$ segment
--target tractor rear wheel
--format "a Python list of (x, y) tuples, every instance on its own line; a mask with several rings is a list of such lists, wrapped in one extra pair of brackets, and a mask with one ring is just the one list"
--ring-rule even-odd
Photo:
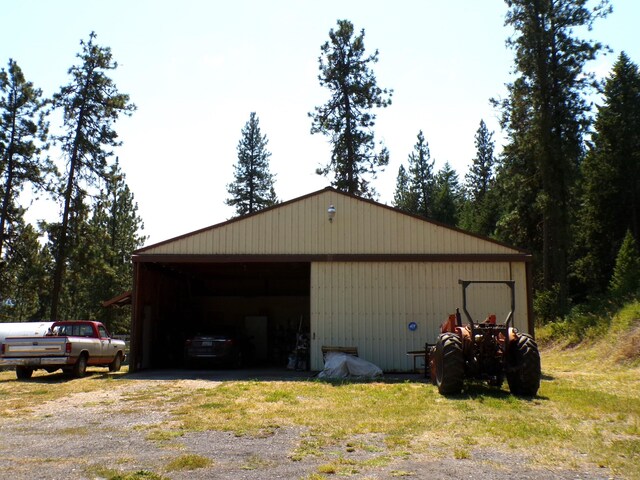
[(440, 393), (444, 395), (460, 393), (463, 387), (464, 375), (464, 365), (463, 346), (460, 337), (454, 333), (442, 333), (438, 338), (436, 342), (434, 355), (435, 375), (435, 382)]
[(520, 334), (516, 342), (511, 344), (508, 358), (507, 373), (507, 379), (510, 391), (515, 395), (532, 397), (536, 395), (540, 385), (541, 371), (540, 357), (537, 344), (533, 338), (527, 334)]

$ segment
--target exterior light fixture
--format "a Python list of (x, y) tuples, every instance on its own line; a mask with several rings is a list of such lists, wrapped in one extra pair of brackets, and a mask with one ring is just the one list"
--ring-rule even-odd
[(330, 223), (332, 222), (334, 217), (335, 217), (336, 211), (336, 209), (332, 203), (328, 208), (327, 210), (328, 218)]

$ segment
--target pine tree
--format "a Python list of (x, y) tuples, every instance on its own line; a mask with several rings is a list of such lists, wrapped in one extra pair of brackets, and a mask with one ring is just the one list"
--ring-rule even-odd
[(315, 108), (314, 112), (308, 114), (312, 119), (311, 134), (321, 133), (329, 137), (332, 145), (331, 160), (327, 165), (317, 170), (318, 174), (326, 176), (331, 173), (335, 177), (331, 184), (338, 189), (355, 195), (370, 196), (374, 194), (369, 178), (375, 178), (377, 172), (388, 165), (389, 154), (386, 148), (376, 151), (373, 128), (375, 124), (376, 116), (372, 111), (374, 107), (383, 108), (391, 104), (392, 91), (379, 88), (371, 66), (378, 62), (378, 50), (366, 57), (364, 43), (364, 29), (355, 37), (353, 24), (347, 20), (339, 20), (337, 30), (331, 29), (329, 33), (330, 40), (321, 47), (322, 54), (319, 58), (319, 81), (321, 86), (329, 89), (332, 97), (323, 105)]
[[(66, 279), (61, 290), (61, 297), (59, 311), (62, 317), (75, 318), (89, 318), (103, 321), (111, 331), (126, 332), (129, 328), (130, 311), (126, 308), (121, 310), (105, 310), (101, 302), (132, 289), (133, 283), (133, 274), (130, 259), (132, 252), (141, 246), (145, 239), (141, 234), (143, 223), (137, 213), (137, 206), (116, 158), (115, 163), (109, 167), (104, 182), (104, 186), (91, 204), (84, 198), (74, 199), (73, 215), (69, 222), (68, 249)], [(59, 236), (60, 224), (49, 224), (47, 230), (52, 242), (51, 248), (53, 252), (57, 251), (57, 240)]]
[(470, 169), (465, 176), (465, 197), (461, 220), (461, 228), (483, 235), (489, 235), (493, 233), (497, 221), (498, 210), (495, 204), (495, 195), (492, 191), (495, 178), (495, 163), (493, 133), (488, 130), (484, 121), (481, 120), (475, 138), (476, 155), (473, 160)]
[[(61, 222), (58, 227), (52, 295), (51, 318), (57, 319), (64, 274), (69, 252), (68, 238), (74, 228), (72, 221), (74, 217), (82, 219), (84, 198), (83, 189), (96, 185), (98, 181), (106, 176), (107, 160), (112, 154), (111, 148), (120, 145), (113, 126), (121, 114), (130, 115), (136, 108), (129, 101), (128, 95), (119, 93), (112, 79), (106, 73), (117, 68), (117, 63), (113, 61), (110, 48), (98, 46), (94, 42), (96, 35), (92, 31), (87, 42), (80, 41), (82, 51), (77, 55), (81, 62), (69, 70), (71, 82), (62, 88), (54, 97), (55, 107), (63, 109), (64, 134), (57, 138), (63, 152), (67, 158), (67, 173), (63, 196), (63, 209)], [(75, 234), (81, 233), (80, 223), (75, 226)], [(82, 237), (75, 240), (82, 241)]]
[(416, 198), (410, 187), (410, 179), (403, 165), (400, 165), (396, 181), (396, 188), (394, 194), (393, 206), (397, 208), (410, 213), (415, 212), (417, 209)]
[(419, 131), (416, 143), (413, 150), (408, 156), (408, 173), (402, 165), (400, 168), (397, 182), (395, 197), (402, 201), (396, 202), (396, 206), (407, 212), (427, 218), (431, 218), (435, 192), (435, 179), (433, 171), (433, 161), (430, 156), (430, 152), (428, 142), (426, 142), (422, 131)]
[(432, 210), (431, 219), (453, 226), (457, 225), (461, 199), (460, 188), (457, 173), (452, 168), (450, 164), (446, 162), (442, 169), (436, 175), (435, 181)]
[[(70, 211), (65, 238), (66, 249), (64, 279), (60, 289), (57, 307), (58, 318), (92, 318), (92, 312), (87, 308), (86, 287), (89, 278), (99, 274), (93, 264), (97, 244), (96, 234), (89, 229), (89, 220), (91, 213), (91, 207), (88, 200), (89, 194), (80, 188), (75, 193), (70, 203)], [(63, 230), (61, 222), (42, 222), (42, 227), (48, 238), (47, 249), (54, 261), (53, 270), (54, 276), (56, 269), (56, 255), (60, 250), (60, 245)]]
[(42, 148), (47, 136), (47, 125), (44, 114), (42, 92), (25, 79), (23, 72), (16, 62), (10, 59), (7, 70), (0, 70), (0, 206), (0, 256), (4, 249), (13, 227), (20, 223), (23, 211), (19, 204), (18, 196), (27, 185), (37, 191), (45, 188), (47, 178), (53, 171), (52, 163), (46, 158), (41, 157)]
[(427, 218), (431, 217), (433, 213), (432, 206), (434, 199), (435, 182), (433, 170), (433, 162), (431, 159), (428, 142), (426, 142), (422, 131), (419, 131), (413, 152), (408, 156), (410, 184), (410, 190), (413, 194), (415, 198), (415, 211), (411, 212)]
[(640, 235), (640, 184), (637, 180), (640, 176), (640, 70), (623, 51), (619, 57), (604, 85), (604, 104), (598, 108), (591, 147), (581, 168), (583, 177), (581, 205), (578, 218), (578, 248), (575, 272), (578, 278), (594, 293), (605, 288), (614, 266), (616, 249), (629, 229), (634, 236)]
[(609, 286), (609, 291), (615, 298), (621, 298), (633, 294), (637, 294), (640, 287), (640, 255), (634, 238), (630, 231), (627, 231), (617, 256), (613, 273)]
[(116, 296), (133, 288), (133, 272), (130, 260), (132, 252), (143, 245), (145, 238), (141, 233), (144, 228), (142, 220), (138, 215), (138, 207), (133, 194), (126, 182), (126, 177), (120, 168), (117, 158), (115, 164), (111, 165), (106, 181), (105, 189), (100, 194), (92, 212), (92, 216), (88, 223), (88, 227), (94, 247), (94, 257), (93, 262), (96, 272), (90, 276), (87, 288), (87, 308), (93, 311), (92, 317), (104, 322), (110, 331), (128, 331), (130, 314), (128, 309), (118, 310), (110, 309), (106, 310), (100, 306), (103, 301)]
[[(542, 257), (542, 288), (549, 289), (558, 284), (560, 293), (560, 305), (566, 305), (568, 263), (567, 255), (571, 242), (569, 227), (571, 223), (572, 193), (579, 163), (583, 154), (583, 136), (588, 125), (588, 105), (584, 99), (584, 91), (594, 83), (593, 77), (585, 73), (584, 67), (602, 48), (601, 44), (577, 38), (574, 32), (581, 27), (591, 28), (595, 19), (605, 16), (610, 10), (606, 0), (591, 9), (587, 7), (587, 0), (506, 0), (509, 10), (506, 17), (506, 25), (513, 27), (515, 32), (507, 43), (514, 51), (516, 80), (508, 86), (509, 98), (502, 103), (503, 115), (502, 123), (509, 137), (503, 161), (511, 163), (504, 166), (503, 171), (512, 174), (505, 178), (512, 181), (516, 174), (523, 184), (507, 183), (503, 185), (508, 209), (504, 214), (510, 221), (529, 222), (534, 226), (524, 226), (524, 232), (540, 225), (541, 229), (534, 251)], [(515, 191), (524, 188), (525, 192)]]
[(489, 192), (494, 176), (494, 168), (496, 161), (494, 155), (494, 149), (493, 132), (489, 131), (484, 121), (481, 119), (480, 124), (475, 136), (476, 155), (473, 160), (469, 171), (465, 176), (465, 185), (468, 197), (474, 204), (480, 204)]
[(0, 303), (0, 316), (12, 321), (45, 320), (49, 303), (51, 270), (53, 262), (46, 249), (41, 246), (39, 241), (40, 233), (32, 226), (21, 221), (14, 226), (15, 238), (9, 243), (4, 257), (9, 259), (2, 285), (3, 296), (4, 300)]
[(274, 205), (278, 202), (274, 187), (275, 177), (269, 170), (269, 161), (271, 154), (267, 149), (268, 141), (266, 135), (262, 135), (259, 125), (259, 120), (255, 112), (252, 112), (248, 121), (242, 130), (242, 135), (237, 147), (238, 160), (235, 166), (234, 182), (226, 186), (230, 197), (224, 202), (228, 205), (235, 207), (237, 215), (243, 215), (255, 212), (264, 208)]

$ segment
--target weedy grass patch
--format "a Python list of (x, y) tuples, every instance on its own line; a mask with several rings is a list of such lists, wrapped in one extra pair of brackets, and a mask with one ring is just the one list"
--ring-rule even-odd
[(131, 472), (121, 472), (111, 468), (99, 466), (95, 466), (87, 470), (87, 475), (91, 478), (96, 478), (108, 480), (166, 480), (166, 477), (150, 471), (144, 470), (139, 470)]
[(213, 463), (209, 458), (194, 454), (184, 454), (170, 461), (166, 466), (166, 470), (170, 472), (173, 471), (190, 471), (208, 467)]
[(35, 371), (32, 378), (27, 381), (17, 381), (14, 370), (0, 371), (0, 415), (13, 416), (19, 415), (38, 405), (48, 401), (54, 401), (76, 393), (84, 393), (107, 390), (111, 388), (114, 382), (128, 382), (125, 377), (128, 367), (124, 367), (120, 373), (108, 373), (103, 369), (88, 369), (87, 374), (84, 378), (76, 379), (64, 374), (60, 371), (51, 374), (41, 370)]

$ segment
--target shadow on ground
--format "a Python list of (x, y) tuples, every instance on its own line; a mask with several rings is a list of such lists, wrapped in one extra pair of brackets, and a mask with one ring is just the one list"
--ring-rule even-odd
[[(317, 378), (317, 372), (291, 370), (282, 368), (254, 368), (250, 369), (236, 369), (224, 370), (212, 369), (202, 370), (178, 369), (146, 370), (125, 375), (119, 378), (133, 380), (199, 380), (222, 381), (248, 381), (252, 380), (261, 381), (324, 381)], [(373, 380), (343, 379), (334, 380), (330, 382), (365, 382), (400, 383), (404, 382), (421, 383), (428, 383), (429, 379), (424, 379), (424, 374), (406, 373), (387, 373), (381, 378)]]

